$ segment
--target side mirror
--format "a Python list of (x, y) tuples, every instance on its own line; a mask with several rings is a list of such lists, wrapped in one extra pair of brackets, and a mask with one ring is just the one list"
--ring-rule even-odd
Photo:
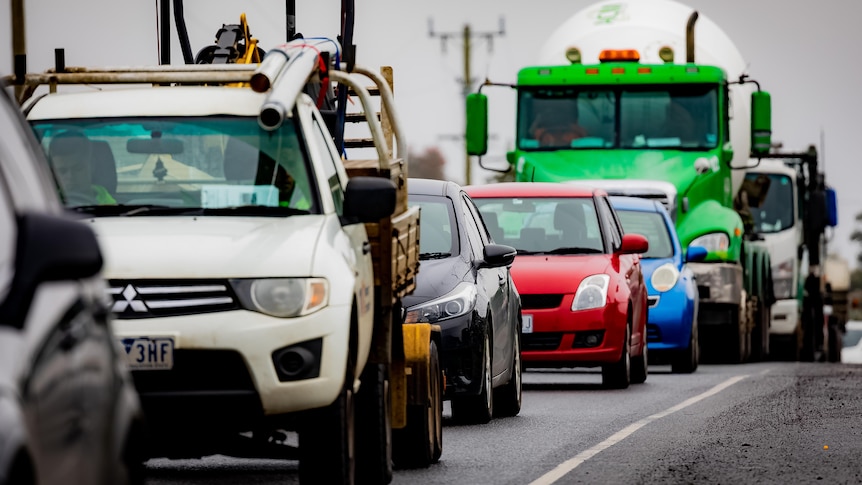
[(759, 158), (768, 156), (771, 146), (771, 101), (769, 93), (762, 91), (757, 91), (752, 93), (751, 98), (751, 153), (752, 157)]
[(621, 254), (639, 254), (647, 252), (649, 248), (648, 240), (645, 236), (638, 234), (623, 234), (622, 243), (618, 253)]
[(705, 260), (708, 254), (708, 250), (704, 247), (700, 246), (689, 246), (686, 252), (685, 262), (700, 262)]
[(19, 233), (16, 254), (15, 271), (10, 290), (5, 299), (0, 304), (0, 322), (18, 328), (22, 328), (37, 288), (42, 283), (56, 281), (69, 281), (92, 277), (98, 274), (103, 264), (102, 254), (94, 232), (89, 226), (81, 222), (64, 217), (44, 214), (28, 213), (18, 217), (17, 224)]
[(488, 131), (488, 117), (487, 96), (480, 93), (472, 93), (466, 96), (466, 149), (468, 154), (480, 156), (487, 153)]
[(511, 266), (517, 253), (516, 249), (510, 246), (495, 244), (490, 244), (484, 247), (484, 261), (481, 265), (481, 267), (494, 268), (506, 266), (506, 267)]
[(350, 179), (345, 190), (344, 211), (344, 217), (350, 220), (357, 220), (364, 223), (377, 222), (392, 215), (395, 211), (397, 190), (396, 186), (389, 178), (358, 176)]
[(826, 188), (826, 203), (827, 219), (826, 224), (830, 227), (835, 227), (838, 225), (837, 202), (837, 196), (836, 191), (832, 188)]

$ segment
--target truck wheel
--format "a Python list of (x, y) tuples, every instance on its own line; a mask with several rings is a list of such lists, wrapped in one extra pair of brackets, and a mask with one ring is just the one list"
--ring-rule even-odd
[(465, 396), (455, 397), (451, 399), (452, 416), (454, 421), (464, 424), (481, 424), (488, 423), (491, 419), (493, 415), (494, 405), (494, 396), (492, 385), (491, 351), (490, 338), (488, 334), (492, 328), (488, 326), (484, 339), (482, 367), (482, 381), (481, 390), (479, 394), (475, 396)]
[(648, 375), (647, 344), (646, 346), (646, 342), (643, 346), (642, 356), (637, 356), (631, 359), (631, 383), (638, 384), (644, 383), (647, 379)]
[(357, 483), (368, 484), (389, 484), (392, 479), (392, 431), (390, 418), (391, 404), (389, 386), (389, 374), (387, 365), (368, 362), (361, 376), (361, 387), (356, 399), (357, 413), (357, 442), (363, 444), (356, 450), (357, 460), (356, 467)]
[(629, 387), (631, 380), (631, 366), (630, 349), (631, 329), (627, 324), (621, 356), (619, 361), (613, 364), (602, 366), (602, 383), (604, 387), (615, 389), (624, 389)]
[(345, 379), (345, 386), (334, 402), (325, 408), (313, 411), (299, 431), (299, 475), (301, 484), (315, 484), (319, 483), (352, 485), (355, 480), (354, 399), (352, 385), (353, 379)]
[(442, 452), (442, 375), (436, 343), (431, 341), (429, 351), (430, 362), (429, 369), (429, 393), (426, 404), (412, 404), (407, 406), (407, 425), (402, 429), (393, 430), (393, 447), (392, 454), (395, 465), (399, 468), (426, 468), (438, 460)]
[(511, 376), (509, 382), (503, 386), (494, 390), (494, 409), (495, 417), (510, 417), (518, 415), (520, 411), (522, 403), (522, 373), (520, 342), (520, 331), (516, 327), (516, 334), (514, 337)]
[(692, 373), (697, 369), (699, 362), (699, 350), (697, 325), (693, 325), (692, 328), (690, 341), (688, 347), (674, 356), (671, 365), (671, 369), (672, 373)]
[(758, 304), (758, 308), (755, 314), (755, 319), (756, 325), (751, 336), (751, 361), (758, 362), (766, 360), (769, 353), (769, 328), (771, 317), (771, 308), (767, 307), (759, 299)]

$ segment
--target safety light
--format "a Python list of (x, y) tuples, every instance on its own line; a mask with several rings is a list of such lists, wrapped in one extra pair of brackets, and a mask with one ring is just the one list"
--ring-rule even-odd
[(640, 74), (650, 74), (651, 72), (651, 68), (647, 67), (640, 67), (637, 69), (637, 73)]
[(672, 48), (668, 46), (664, 46), (659, 49), (658, 55), (660, 59), (666, 63), (672, 63), (674, 59), (674, 52)]
[(585, 71), (586, 74), (599, 74), (599, 69), (597, 68), (587, 68)]
[(638, 51), (633, 49), (628, 49), (626, 50), (604, 50), (600, 52), (599, 59), (600, 62), (638, 62), (640, 58)]
[(575, 64), (579, 64), (582, 59), (581, 53), (579, 49), (575, 47), (571, 47), (566, 50), (565, 55), (567, 59), (570, 63)]

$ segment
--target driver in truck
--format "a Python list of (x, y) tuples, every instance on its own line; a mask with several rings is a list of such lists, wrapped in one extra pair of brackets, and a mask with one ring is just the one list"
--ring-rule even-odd
[(92, 174), (91, 159), (93, 155), (93, 150), (91, 141), (81, 133), (73, 131), (64, 131), (56, 136), (50, 141), (48, 153), (52, 169), (55, 174), (61, 195), (66, 205), (114, 205), (116, 201), (106, 188), (92, 182)]
[(587, 136), (586, 130), (578, 122), (579, 113), (576, 104), (572, 104), (571, 109), (547, 108), (537, 114), (530, 130), (534, 139), (538, 141), (541, 147), (552, 147), (571, 146), (572, 141)]

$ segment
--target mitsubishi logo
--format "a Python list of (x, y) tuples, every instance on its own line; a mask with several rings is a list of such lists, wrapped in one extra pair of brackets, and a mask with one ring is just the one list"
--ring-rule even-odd
[(121, 293), (124, 300), (119, 300), (115, 301), (113, 306), (112, 311), (116, 313), (121, 313), (125, 311), (130, 307), (135, 312), (149, 312), (143, 301), (136, 299), (138, 295), (137, 291), (133, 287), (132, 285), (127, 285)]

